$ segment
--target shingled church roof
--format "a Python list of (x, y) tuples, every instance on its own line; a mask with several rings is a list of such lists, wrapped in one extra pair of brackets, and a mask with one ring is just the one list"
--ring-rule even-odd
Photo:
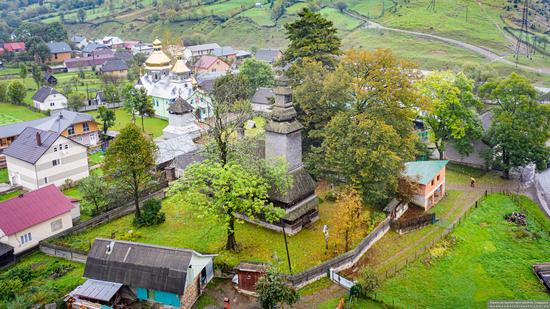
[(183, 114), (188, 113), (193, 111), (193, 106), (189, 104), (186, 100), (181, 97), (178, 97), (174, 103), (170, 105), (169, 109), (168, 110), (170, 114)]

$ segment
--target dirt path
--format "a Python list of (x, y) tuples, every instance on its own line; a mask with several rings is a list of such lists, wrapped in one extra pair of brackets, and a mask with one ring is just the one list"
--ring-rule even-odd
[(346, 296), (348, 292), (347, 290), (335, 284), (333, 284), (327, 288), (312, 294), (307, 295), (302, 297), (298, 303), (292, 309), (306, 309), (315, 308), (315, 306), (326, 301), (337, 298)]
[(441, 41), (472, 51), (482, 56), (492, 62), (497, 61), (523, 69), (528, 71), (545, 74), (550, 74), (550, 67), (543, 67), (537, 68), (519, 64), (517, 64), (509, 60), (505, 59), (505, 55), (499, 55), (485, 48), (481, 47), (457, 40), (436, 35), (415, 31), (387, 27), (371, 21), (364, 17), (348, 11), (343, 12), (348, 15), (365, 23), (365, 27), (372, 29), (378, 29), (402, 33), (408, 34)]

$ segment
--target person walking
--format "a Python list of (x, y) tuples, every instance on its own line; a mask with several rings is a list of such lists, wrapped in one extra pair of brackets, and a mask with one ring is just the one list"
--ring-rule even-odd
[(475, 182), (476, 180), (472, 177), (470, 178), (471, 184), (472, 189), (474, 186), (475, 188)]

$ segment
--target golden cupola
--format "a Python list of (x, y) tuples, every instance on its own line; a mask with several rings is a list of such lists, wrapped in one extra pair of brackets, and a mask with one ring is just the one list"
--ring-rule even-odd
[(145, 62), (145, 68), (148, 70), (158, 71), (163, 70), (169, 70), (171, 67), (171, 60), (162, 50), (162, 43), (159, 39), (155, 39), (153, 43), (153, 51), (150, 55)]
[(176, 75), (187, 75), (191, 73), (191, 71), (186, 64), (185, 60), (183, 58), (183, 54), (182, 52), (178, 52), (177, 56), (177, 60), (172, 68), (171, 72)]

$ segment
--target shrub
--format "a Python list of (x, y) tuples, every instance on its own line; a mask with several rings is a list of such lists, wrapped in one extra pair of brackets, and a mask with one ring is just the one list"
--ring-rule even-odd
[(330, 192), (327, 192), (325, 196), (325, 200), (331, 202), (335, 202), (337, 198), (337, 193), (333, 191), (328, 191)]
[(359, 289), (359, 293), (361, 297), (368, 297), (372, 293), (378, 288), (380, 287), (380, 283), (379, 279), (376, 275), (373, 270), (367, 267), (362, 270), (360, 274), (360, 277), (358, 281), (357, 285)]
[(24, 285), (22, 281), (18, 278), (14, 278), (10, 279), (7, 279), (0, 281), (0, 300), (10, 300), (12, 299), (20, 292)]
[(162, 206), (161, 200), (157, 199), (150, 199), (145, 201), (143, 206), (143, 210), (140, 217), (134, 218), (134, 225), (139, 226), (137, 227), (144, 226), (148, 226), (157, 225), (165, 221), (165, 213), (160, 211)]
[(134, 230), (130, 230), (118, 237), (117, 238), (118, 240), (131, 241), (137, 241), (140, 237), (141, 239), (142, 234), (138, 232), (132, 231)]

